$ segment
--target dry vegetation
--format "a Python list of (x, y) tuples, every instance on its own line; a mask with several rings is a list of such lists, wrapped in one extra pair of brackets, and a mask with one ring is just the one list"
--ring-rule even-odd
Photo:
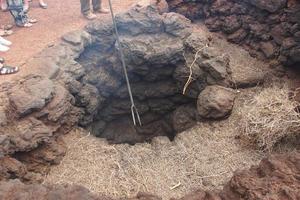
[[(239, 116), (235, 109), (230, 118), (212, 123), (201, 123), (193, 128), (178, 135), (172, 143), (165, 137), (159, 137), (154, 139), (151, 144), (147, 143), (139, 144), (132, 146), (126, 144), (114, 145), (110, 145), (103, 139), (94, 137), (90, 135), (84, 130), (77, 130), (65, 136), (65, 140), (69, 146), (68, 152), (61, 164), (52, 168), (51, 172), (46, 179), (46, 183), (61, 183), (80, 184), (95, 192), (115, 197), (131, 197), (135, 195), (140, 191), (153, 193), (163, 197), (163, 199), (168, 199), (171, 197), (181, 197), (187, 193), (199, 188), (208, 189), (221, 189), (226, 182), (230, 179), (234, 171), (238, 169), (244, 169), (258, 163), (263, 155), (253, 150), (241, 147), (235, 138), (237, 134), (237, 124), (239, 121)], [(236, 105), (238, 107), (242, 106), (244, 95), (249, 95), (242, 92), (237, 100)]]
[(300, 114), (297, 108), (299, 107), (299, 103), (289, 96), (289, 90), (287, 86), (272, 85), (272, 86), (263, 89), (250, 100), (246, 102), (244, 107), (240, 110), (241, 122), (241, 133), (242, 137), (245, 141), (249, 143), (254, 144), (261, 150), (266, 151), (271, 151), (274, 147), (277, 144), (283, 139), (289, 137), (296, 137), (300, 132)]

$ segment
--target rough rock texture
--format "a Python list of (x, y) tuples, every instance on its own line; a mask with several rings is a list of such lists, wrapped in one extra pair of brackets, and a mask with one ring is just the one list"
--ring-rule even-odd
[(215, 119), (222, 118), (228, 116), (231, 112), (233, 107), (234, 101), (236, 95), (234, 91), (234, 90), (220, 86), (208, 86), (200, 93), (198, 99), (197, 103), (197, 107), (198, 113), (201, 117), (209, 119)]
[(86, 189), (80, 186), (72, 186), (68, 185), (64, 186), (45, 186), (36, 184), (30, 185), (25, 185), (17, 180), (12, 180), (8, 182), (0, 182), (0, 199), (13, 200), (19, 199), (26, 200), (41, 200), (39, 199), (48, 200), (54, 199), (65, 200), (91, 200), (110, 199), (103, 197), (98, 197), (92, 194)]
[(232, 179), (225, 187), (221, 194), (222, 198), (227, 199), (240, 199), (241, 197), (244, 199), (258, 199), (256, 200), (265, 199), (288, 199), (295, 200), (300, 198), (300, 183), (299, 179), (300, 169), (300, 152), (292, 152), (294, 153), (273, 155), (268, 158), (263, 159), (259, 165), (253, 167), (249, 170), (245, 170), (240, 172), (236, 172)]
[[(214, 48), (210, 46), (210, 40), (201, 34), (192, 33), (190, 20), (176, 13), (162, 13), (167, 10), (165, 1), (155, 1), (159, 6), (153, 5), (145, 6), (137, 5), (127, 12), (117, 15), (117, 25), (120, 31), (121, 45), (124, 50), (126, 62), (136, 104), (141, 116), (143, 128), (133, 127), (131, 121), (130, 103), (118, 51), (119, 47), (116, 43), (113, 33), (112, 21), (95, 20), (82, 30), (75, 31), (64, 35), (59, 43), (48, 47), (28, 61), (27, 65), (39, 69), (39, 74), (31, 74), (15, 82), (1, 85), (0, 90), (0, 158), (12, 159), (9, 164), (2, 167), (0, 179), (18, 178), (27, 182), (41, 181), (40, 174), (46, 174), (49, 165), (59, 163), (67, 149), (59, 137), (76, 125), (86, 127), (91, 126), (93, 134), (100, 137), (105, 137), (114, 143), (127, 142), (131, 144), (151, 140), (154, 136), (165, 135), (172, 139), (176, 133), (192, 126), (199, 119), (196, 110), (196, 100), (200, 92), (210, 85), (219, 85), (225, 87), (233, 87), (230, 58), (223, 52), (216, 52)], [(192, 82), (187, 88), (184, 96), (182, 91), (190, 73), (190, 66), (193, 62)], [(239, 21), (233, 21), (234, 30), (239, 26)], [(270, 53), (269, 46), (265, 45), (266, 53)], [(227, 31), (232, 33), (231, 26), (227, 26)]]
[[(85, 126), (92, 121), (91, 132), (98, 137), (104, 137), (112, 142), (119, 143), (126, 142), (131, 144), (149, 140), (155, 136), (167, 135), (171, 140), (176, 133), (190, 127), (196, 121), (195, 112), (196, 108), (195, 101), (199, 93), (208, 85), (221, 85), (230, 87), (232, 83), (229, 57), (225, 54), (215, 53), (213, 48), (209, 48), (208, 39), (198, 34), (191, 34), (192, 30), (191, 22), (183, 16), (175, 13), (162, 13), (162, 8), (154, 6), (138, 6), (125, 13), (117, 15), (117, 23), (120, 34), (120, 38), (131, 83), (133, 96), (143, 124), (142, 128), (134, 127), (131, 122), (131, 116), (129, 96), (118, 54), (118, 47), (113, 36), (108, 34), (112, 32), (111, 26), (98, 21), (93, 22), (86, 27), (86, 31), (90, 33), (95, 42), (86, 48), (76, 61), (83, 67), (85, 73), (75, 84), (70, 82), (72, 93), (75, 97), (77, 106), (82, 107), (85, 111), (85, 116), (80, 120), (80, 124)], [(194, 68), (194, 82), (187, 88), (186, 95), (182, 95), (182, 90), (190, 71), (188, 64), (193, 62), (194, 56), (199, 49), (201, 49)], [(186, 105), (195, 107), (190, 109), (191, 113), (179, 114), (176, 107)], [(180, 118), (181, 122), (177, 123), (176, 118)]]
[[(180, 70), (188, 73), (189, 69), (184, 65), (191, 62), (192, 55), (185, 60), (184, 54), (199, 46), (205, 46), (206, 39), (194, 37), (190, 39), (191, 27), (190, 20), (176, 13), (163, 13), (168, 10), (166, 1), (152, 1), (152, 5), (141, 6), (137, 5), (128, 11), (117, 16), (117, 24), (120, 31), (121, 39), (129, 74), (138, 108), (145, 128), (130, 127), (130, 105), (122, 67), (119, 59), (118, 50), (113, 34), (112, 22), (99, 20), (91, 23), (83, 30), (79, 30), (66, 34), (58, 44), (48, 47), (28, 61), (27, 65), (39, 69), (40, 74), (30, 74), (12, 83), (0, 85), (0, 159), (4, 159), (1, 168), (1, 180), (17, 178), (27, 182), (34, 181), (41, 181), (39, 174), (45, 174), (49, 165), (59, 163), (66, 151), (65, 145), (60, 139), (60, 135), (69, 131), (74, 125), (87, 126), (95, 121), (93, 133), (98, 136), (110, 138), (113, 142), (127, 142), (132, 143), (146, 141), (157, 135), (167, 135), (174, 138), (175, 131), (181, 131), (188, 126), (189, 119), (195, 119), (194, 114), (179, 115), (176, 111), (177, 106), (186, 104), (193, 105), (195, 111), (197, 106), (190, 103), (195, 100), (181, 95), (181, 88), (186, 78), (176, 79), (173, 72)], [(229, 64), (227, 59), (220, 58), (215, 54), (210, 53), (202, 57), (204, 75), (197, 77), (197, 82), (202, 82), (206, 85), (217, 82), (221, 84), (230, 82)], [(109, 133), (117, 127), (118, 123), (124, 124), (121, 119), (127, 121), (123, 130), (127, 130), (128, 135), (116, 131)], [(195, 98), (205, 88), (196, 86)], [(175, 118), (184, 118), (181, 123), (175, 124)], [(193, 39), (201, 41), (195, 46)], [(195, 67), (200, 69), (200, 64)]]
[[(253, 166), (251, 169), (238, 172), (236, 172), (232, 179), (227, 183), (222, 191), (204, 191), (200, 189), (184, 196), (179, 200), (257, 200), (276, 199), (298, 200), (300, 197), (300, 183), (299, 179), (300, 169), (300, 152), (292, 152), (294, 153), (272, 155), (262, 160), (258, 166)], [(5, 199), (10, 200), (19, 199), (30, 200), (39, 199), (82, 200), (96, 200), (105, 199), (109, 200), (110, 198), (103, 196), (97, 196), (92, 194), (85, 188), (78, 186), (63, 185), (51, 186), (40, 185), (36, 184), (26, 185), (17, 180), (11, 180), (7, 182), (0, 182), (0, 199)], [(129, 200), (162, 200), (157, 196), (143, 193), (140, 193), (135, 197)]]
[(223, 0), (206, 1), (200, 0), (167, 0), (170, 10), (180, 13), (191, 19), (205, 19), (205, 23), (211, 31), (223, 32), (229, 41), (235, 43), (243, 45), (252, 55), (262, 57), (260, 58), (276, 59), (285, 65), (295, 65), (299, 63), (300, 53), (300, 42), (299, 38), (300, 32), (300, 2), (296, 0)]

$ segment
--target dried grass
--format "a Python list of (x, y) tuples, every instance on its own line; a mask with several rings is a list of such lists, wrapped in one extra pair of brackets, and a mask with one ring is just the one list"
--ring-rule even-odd
[(272, 85), (272, 86), (265, 88), (257, 94), (250, 100), (246, 102), (244, 107), (240, 110), (241, 122), (241, 134), (243, 139), (248, 143), (256, 145), (260, 150), (265, 151), (272, 151), (275, 145), (279, 143), (283, 139), (289, 137), (294, 137), (300, 133), (300, 114), (297, 110), (299, 103), (289, 96), (289, 90), (287, 86)]
[[(52, 168), (51, 172), (46, 178), (46, 183), (55, 184), (63, 183), (74, 184), (79, 184), (84, 186), (96, 193), (118, 198), (135, 196), (139, 192), (148, 192), (156, 194), (160, 196), (164, 199), (169, 199), (172, 197), (181, 197), (190, 192), (199, 188), (206, 189), (221, 189), (225, 183), (229, 180), (235, 170), (247, 168), (254, 164), (257, 164), (262, 157), (262, 155), (250, 149), (242, 148), (235, 139), (237, 132), (236, 127), (239, 117), (234, 110), (231, 117), (225, 120), (212, 123), (201, 123), (189, 130), (177, 135), (173, 142), (169, 141), (167, 137), (157, 137), (150, 143), (137, 144), (132, 146), (126, 144), (110, 145), (103, 139), (94, 137), (87, 134), (86, 130), (79, 129), (65, 136), (65, 140), (69, 147), (67, 154), (61, 164)], [(237, 101), (238, 107), (241, 102)]]

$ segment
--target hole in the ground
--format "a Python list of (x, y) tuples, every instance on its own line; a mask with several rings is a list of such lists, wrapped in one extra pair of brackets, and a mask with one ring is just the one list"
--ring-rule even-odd
[[(101, 54), (96, 46), (92, 46), (87, 49), (77, 61), (87, 69), (87, 75), (85, 78), (89, 83), (94, 83), (99, 91), (100, 95), (104, 96), (105, 100), (98, 109), (93, 121), (89, 126), (89, 131), (94, 135), (98, 137), (105, 138), (112, 143), (126, 143), (133, 144), (141, 142), (149, 142), (153, 137), (160, 136), (166, 136), (172, 141), (177, 133), (183, 131), (193, 126), (196, 120), (196, 99), (182, 95), (182, 86), (178, 84), (174, 77), (175, 70), (177, 66), (173, 64), (156, 65), (152, 65), (148, 63), (139, 66), (135, 66), (133, 70), (129, 70), (129, 75), (131, 83), (134, 100), (142, 121), (142, 126), (134, 126), (131, 113), (131, 105), (128, 93), (127, 86), (121, 73), (117, 74), (112, 70), (113, 68), (111, 61), (117, 58), (113, 56), (100, 59), (96, 65), (90, 59), (88, 62), (89, 54)], [(104, 77), (97, 87), (97, 75), (100, 69), (101, 77)], [(118, 80), (112, 80), (111, 77), (118, 77)]]
[[(92, 43), (83, 50), (76, 62), (79, 71), (72, 70), (78, 82), (71, 83), (70, 89), (76, 100), (76, 105), (84, 110), (84, 115), (79, 124), (89, 128), (95, 136), (105, 138), (113, 143), (127, 143), (132, 144), (149, 141), (155, 136), (167, 136), (170, 140), (174, 139), (175, 135), (193, 126), (197, 120), (196, 98), (209, 85), (229, 87), (232, 82), (228, 56), (219, 53), (214, 47), (210, 47), (210, 41), (205, 34), (192, 33), (191, 23), (185, 18), (174, 13), (169, 13), (165, 15), (161, 15), (152, 7), (133, 9), (128, 20), (126, 15), (119, 18), (120, 40), (124, 54), (136, 106), (140, 114), (143, 127), (133, 127), (130, 107), (131, 105), (122, 67), (118, 53), (118, 47), (112, 34), (113, 30), (112, 26), (107, 24), (90, 24), (86, 29), (93, 34)], [(227, 114), (227, 111), (219, 113), (218, 108), (204, 108), (203, 113), (208, 118), (220, 118)], [(148, 26), (144, 28), (144, 23), (136, 23), (132, 16), (140, 17), (143, 12), (148, 13), (144, 16)], [(185, 95), (181, 95), (187, 83), (188, 87)], [(224, 94), (233, 93), (223, 88)], [(209, 93), (216, 91), (212, 89)]]

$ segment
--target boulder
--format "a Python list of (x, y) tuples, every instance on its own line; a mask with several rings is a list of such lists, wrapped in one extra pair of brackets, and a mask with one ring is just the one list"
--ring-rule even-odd
[(209, 47), (204, 49), (203, 50), (201, 54), (203, 56), (196, 60), (198, 64), (201, 69), (207, 73), (207, 78), (206, 80), (209, 85), (213, 85), (216, 84), (226, 86), (230, 86), (230, 85), (232, 81), (230, 64), (230, 60), (227, 54), (220, 55), (216, 52), (219, 52), (213, 48)]
[(202, 117), (206, 119), (218, 119), (223, 118), (229, 115), (232, 111), (235, 98), (236, 94), (235, 93), (232, 89), (214, 85), (215, 86), (208, 86), (200, 93), (198, 98), (197, 105), (198, 114)]
[[(24, 152), (19, 153), (15, 156), (21, 163), (25, 165), (28, 171), (37, 175), (39, 174), (46, 175), (50, 170), (49, 166), (59, 164), (65, 155), (67, 150), (67, 147), (61, 137), (57, 137), (59, 138), (51, 138), (50, 141), (46, 142), (41, 146), (29, 152), (24, 153)], [(38, 182), (41, 180), (29, 180), (32, 182)]]
[(170, 37), (169, 35), (165, 34), (156, 34), (152, 35), (141, 35), (134, 37), (127, 37), (121, 36), (121, 45), (122, 45), (127, 65), (134, 65), (130, 68), (129, 66), (129, 71), (136, 70), (145, 65), (167, 65), (174, 64), (179, 61), (183, 59), (183, 45), (182, 41), (178, 38), (174, 37)]
[(202, 34), (196, 32), (192, 32), (191, 35), (184, 40), (184, 45), (186, 49), (185, 51), (192, 51), (190, 52), (195, 53), (202, 48), (203, 48), (209, 44), (209, 41), (207, 37), (202, 35)]
[(8, 126), (6, 126), (0, 129), (0, 155), (5, 155), (14, 153), (20, 151), (29, 151), (33, 149), (39, 147), (37, 146), (43, 142), (48, 141), (53, 135), (53, 130), (42, 122), (32, 117), (20, 120), (16, 123), (12, 123)]
[(145, 7), (137, 5), (136, 5), (127, 12), (119, 14), (116, 15), (116, 21), (119, 32), (123, 35), (124, 34), (134, 36), (141, 34), (144, 34), (149, 33), (147, 34), (159, 33), (163, 31), (163, 23), (161, 15), (160, 15), (157, 7), (153, 5), (150, 5)]
[(95, 20), (86, 25), (85, 30), (92, 35), (92, 42), (93, 44), (98, 46), (102, 51), (105, 51), (109, 49), (114, 45), (116, 40), (114, 36), (113, 35), (113, 25), (111, 20), (110, 18), (108, 19), (103, 19)]
[(174, 36), (179, 37), (183, 39), (187, 37), (191, 34), (192, 30), (192, 28), (191, 21), (183, 16), (176, 13), (172, 13), (172, 12), (170, 13), (164, 13), (163, 16), (163, 21), (165, 29), (165, 32)]
[(252, 166), (249, 170), (237, 171), (231, 179), (229, 183), (226, 184), (221, 194), (222, 199), (234, 200), (245, 199), (253, 200), (276, 199), (286, 199), (295, 200), (300, 199), (300, 183), (298, 178), (300, 171), (300, 155), (299, 151), (283, 154), (275, 154), (271, 155), (267, 158), (263, 159), (258, 166)]
[(16, 111), (20, 116), (24, 116), (29, 114), (35, 111), (41, 110), (52, 98), (54, 93), (54, 83), (50, 80), (37, 75), (30, 75), (18, 81), (8, 92), (9, 98), (11, 103), (15, 107)]

